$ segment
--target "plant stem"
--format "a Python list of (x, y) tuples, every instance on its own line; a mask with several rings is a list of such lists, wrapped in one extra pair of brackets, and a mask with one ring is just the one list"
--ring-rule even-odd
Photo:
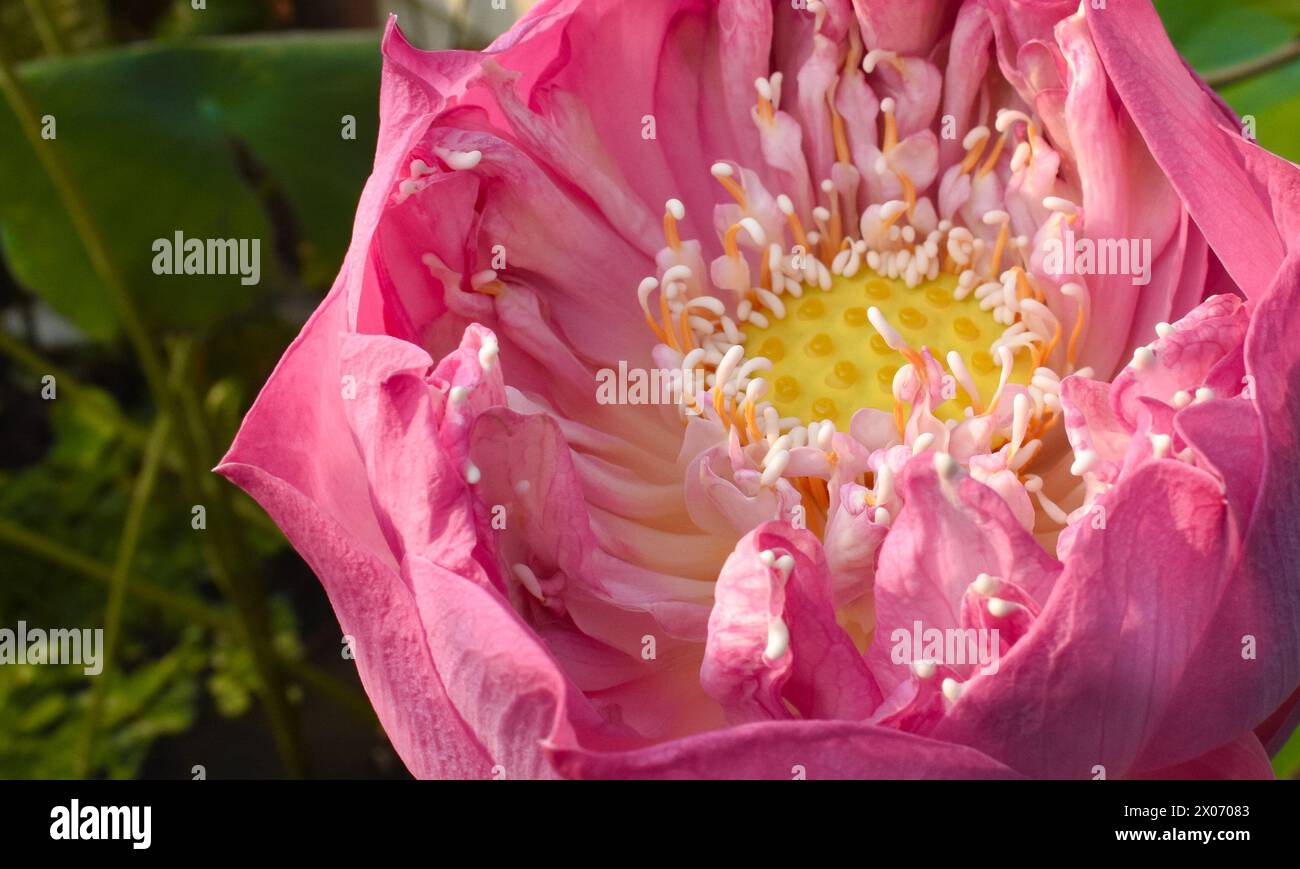
[[(0, 328), (0, 353), (8, 356), (38, 377), (54, 376), (58, 390), (75, 402), (90, 397), (90, 388), (59, 366), (43, 357), (14, 336)], [(110, 426), (120, 432), (126, 440), (136, 447), (142, 447), (149, 437), (147, 432), (120, 413), (115, 405), (106, 405), (102, 403), (93, 407)]]
[[(113, 571), (111, 567), (0, 517), (0, 541), (105, 585), (112, 583)], [(141, 578), (133, 577), (125, 587), (133, 598), (191, 622), (213, 630), (233, 630), (236, 623), (229, 612), (183, 594), (171, 591)], [(375, 715), (366, 697), (352, 687), (305, 661), (282, 657), (280, 662), (286, 671), (319, 690), (322, 694), (355, 713), (369, 724), (376, 724)]]
[(247, 559), (247, 547), (235, 518), (230, 489), (207, 470), (217, 461), (205, 418), (194, 390), (187, 387), (186, 371), (180, 371), (182, 387), (177, 390), (180, 417), (192, 441), (188, 444), (191, 454), (203, 457), (187, 463), (188, 468), (204, 467), (193, 487), (201, 504), (207, 505), (212, 516), (210, 528), (203, 532), (201, 540), (216, 582), (232, 601), (239, 616), (238, 632), (249, 648), (263, 691), (263, 699), (280, 701), (267, 704), (267, 713), (287, 772), (295, 778), (306, 774), (306, 758), (297, 735), (297, 721), (287, 704), (277, 656), (270, 643), (271, 627), (266, 607), (265, 589), (259, 573), (259, 566)]
[(62, 56), (65, 52), (60, 38), (58, 29), (45, 5), (45, 0), (24, 0), (28, 14), (47, 54), (53, 56)]
[(1204, 82), (1212, 88), (1218, 89), (1264, 73), (1283, 65), (1300, 56), (1300, 40), (1296, 40), (1260, 56), (1243, 62), (1205, 73)]
[[(252, 568), (232, 566), (229, 559), (242, 560), (243, 549), (232, 535), (238, 535), (225, 490), (216, 485), (198, 445), (205, 432), (201, 421), (186, 416), (167, 384), (161, 358), (126, 281), (109, 254), (107, 244), (53, 141), (42, 140), (35, 107), (6, 53), (0, 45), (0, 87), (23, 132), (64, 205), (94, 269), (104, 284), (123, 330), (133, 348), (159, 412), (177, 421), (177, 439), (187, 491), (198, 503), (212, 506), (213, 534), (203, 534), (203, 545), (215, 582), (235, 607), (239, 637), (249, 648), (258, 677), (260, 695), (286, 773), (293, 778), (305, 774), (306, 762), (295, 717), (288, 703), (278, 665), (268, 642), (268, 622), (254, 585)], [(180, 398), (197, 402), (182, 389)]]
[(146, 447), (142, 464), (128, 509), (110, 578), (109, 595), (104, 623), (104, 638), (102, 654), (102, 668), (92, 686), (90, 703), (85, 722), (77, 778), (88, 778), (94, 767), (95, 743), (114, 662), (128, 582), (140, 536), (144, 516), (149, 504), (170, 430), (170, 418), (161, 415), (156, 422)]
[[(55, 377), (60, 392), (75, 401), (82, 401), (84, 407), (97, 415), (101, 421), (119, 433), (127, 445), (138, 451), (142, 451), (148, 439), (148, 432), (120, 412), (115, 404), (89, 402), (94, 387), (81, 382), (65, 369), (50, 361), (6, 331), (0, 328), (0, 353), (8, 356), (39, 378), (48, 374)], [(255, 503), (245, 498), (238, 498), (232, 506), (240, 518), (273, 533), (279, 533), (278, 527)], [(178, 474), (184, 471), (179, 454), (169, 447), (164, 456), (163, 467)]]
[[(0, 540), (13, 547), (104, 584), (110, 584), (112, 577), (112, 568), (60, 544), (0, 517)], [(231, 619), (226, 611), (156, 585), (145, 580), (135, 580), (128, 589), (132, 595), (154, 606), (174, 613), (184, 619), (210, 628), (227, 629), (231, 627)]]

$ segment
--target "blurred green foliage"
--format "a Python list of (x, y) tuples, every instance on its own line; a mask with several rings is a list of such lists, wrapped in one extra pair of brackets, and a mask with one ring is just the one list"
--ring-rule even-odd
[[(1216, 76), (1278, 52), (1300, 40), (1300, 0), (1246, 0), (1228, 4), (1217, 0), (1155, 0), (1172, 41), (1183, 56), (1201, 75), (1214, 84)], [(1254, 117), (1258, 144), (1293, 161), (1300, 161), (1300, 56), (1293, 55), (1290, 59), (1218, 89), (1221, 96), (1241, 116)]]
[[(212, 330), (229, 317), (278, 300), (269, 294), (288, 285), (321, 289), (331, 282), (348, 240), (350, 221), (340, 218), (355, 209), (356, 179), (364, 178), (372, 157), (378, 66), (373, 35), (257, 37), (191, 41), (32, 63), (26, 70), (32, 94), (54, 122), (58, 145), (73, 164), (84, 192), (150, 322), (160, 326)], [(116, 328), (113, 312), (98, 302), (106, 291), (82, 249), (66, 240), (76, 237), (70, 222), (49, 205), (57, 198), (30, 149), (18, 148), (0, 164), (0, 218), (5, 252), (15, 277), (93, 339), (111, 338)], [(153, 274), (154, 239), (170, 239), (180, 227), (188, 238), (262, 238), (262, 284), (249, 288), (222, 276), (191, 278), (189, 291), (177, 294), (174, 276)], [(358, 142), (341, 138), (343, 117), (365, 119)], [(10, 115), (0, 113), (0, 142), (21, 139)]]
[(112, 40), (112, 31), (107, 0), (0, 0), (0, 31), (11, 56), (21, 59), (37, 57), (56, 49), (60, 52), (78, 52), (105, 46)]
[[(55, 148), (161, 349), (183, 336), (195, 350), (184, 381), (209, 444), (197, 459), (206, 475), (283, 348), (332, 282), (347, 247), (357, 197), (373, 161), (380, 62), (377, 30), (246, 34), (293, 25), (293, 3), (221, 0), (198, 12), (187, 2), (140, 2), (120, 16), (121, 6), (95, 0), (0, 0), (0, 50), (21, 64), (23, 86)], [(0, 626), (65, 627), (104, 625), (107, 590), (155, 407), (121, 341), (121, 327), (102, 271), (94, 267), (69, 213), (6, 102), (0, 105), (0, 350)], [(0, 666), (0, 777), (134, 776), (159, 737), (185, 735), (204, 714), (238, 719), (257, 706), (262, 684), (253, 652), (236, 629), (238, 610), (220, 597), (202, 530), (191, 527), (193, 501), (180, 483), (186, 459), (172, 442), (162, 456), (163, 479), (148, 499), (126, 583), (128, 596), (113, 664), (92, 680), (76, 666)], [(154, 242), (181, 229), (188, 238), (261, 238), (262, 283), (245, 288), (236, 276), (160, 276), (153, 274)], [(298, 612), (274, 581), (265, 607), (270, 649), (292, 675), (283, 689), (285, 703), (301, 707), (308, 683), (375, 729), (358, 690), (306, 665)], [(241, 522), (239, 564), (274, 565), (287, 544), (251, 501), (232, 495)], [(107, 685), (96, 738), (86, 741), (92, 686)], [(45, 372), (57, 374), (54, 400), (42, 400)], [(336, 638), (324, 646), (338, 658)]]

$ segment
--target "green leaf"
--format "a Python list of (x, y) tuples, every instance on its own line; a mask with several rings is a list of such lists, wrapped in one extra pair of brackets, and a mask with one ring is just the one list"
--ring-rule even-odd
[(1222, 89), (1220, 93), (1239, 115), (1254, 117), (1256, 138), (1261, 146), (1294, 162), (1300, 162), (1300, 58), (1279, 68)]
[[(127, 667), (116, 670), (108, 690), (109, 722), (96, 755), (96, 769), (115, 779), (133, 775), (157, 737), (184, 732), (193, 722), (203, 661), (201, 632), (191, 630), (172, 648), (145, 654), (144, 650), (124, 649)], [(26, 665), (0, 667), (0, 752), (0, 778), (66, 778), (74, 774), (74, 765), (92, 680), (103, 676), (87, 676), (79, 665)]]
[[(57, 138), (41, 146), (58, 148), (74, 173), (118, 263), (151, 324), (217, 330), (224, 319), (304, 288), (320, 292), (329, 285), (345, 252), (357, 198), (373, 160), (380, 61), (377, 35), (368, 32), (331, 35), (223, 38), (119, 50), (27, 64), (22, 72), (42, 114), (53, 117)], [(15, 276), (91, 336), (107, 340), (117, 331), (105, 294), (54, 192), (8, 110), (0, 106), (0, 244)], [(155, 239), (172, 239), (179, 230), (188, 239), (260, 239), (261, 284), (245, 287), (238, 276), (171, 276), (153, 274)], [(356, 117), (357, 139), (342, 139), (342, 117)]]
[(1300, 728), (1297, 728), (1284, 745), (1272, 759), (1272, 763), (1275, 775), (1279, 778), (1293, 779), (1300, 778)]
[(1225, 4), (1218, 0), (1157, 0), (1156, 5), (1171, 40), (1182, 56), (1202, 74), (1250, 60), (1284, 45), (1294, 36), (1296, 29), (1275, 12), (1273, 3), (1260, 1)]
[(30, 6), (34, 3), (43, 8), (53, 32), (53, 38), (64, 52), (72, 52), (101, 47), (109, 43), (112, 35), (106, 0), (0, 0), (0, 41), (13, 57), (22, 58), (36, 57), (46, 53), (47, 47), (32, 16)]
[(194, 9), (191, 0), (174, 0), (159, 28), (159, 35), (165, 37), (211, 35), (244, 32), (266, 29), (276, 24), (274, 10), (275, 4), (267, 3), (262, 0), (223, 0), (209, 4), (202, 9)]
[[(1268, 55), (1300, 37), (1300, 4), (1293, 0), (1252, 0), (1227, 6), (1216, 0), (1157, 0), (1156, 4), (1171, 39), (1181, 54), (1204, 77)], [(1295, 60), (1221, 89), (1220, 94), (1240, 116), (1254, 118), (1256, 136), (1260, 145), (1293, 161), (1300, 160), (1300, 60)]]
[(1276, 18), (1289, 24), (1293, 29), (1293, 33), (1300, 33), (1300, 5), (1293, 0), (1251, 0), (1250, 5)]

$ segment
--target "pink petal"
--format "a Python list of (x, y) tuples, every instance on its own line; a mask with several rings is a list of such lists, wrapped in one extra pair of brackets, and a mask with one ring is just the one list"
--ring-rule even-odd
[[(461, 411), (443, 407), (446, 397), (432, 388), (425, 378), (433, 362), (419, 347), (394, 338), (355, 335), (345, 338), (341, 371), (355, 382), (355, 397), (344, 401), (343, 408), (365, 467), (364, 477), (370, 488), (369, 498), (396, 559), (415, 553), (426, 555), (464, 576), (483, 575), (471, 556), (479, 539), (466, 480), (467, 432), (461, 432), (456, 444), (453, 423), (440, 432), (440, 416)], [(454, 464), (457, 452), (462, 457), (460, 467)]]
[(1242, 700), (1256, 691), (1262, 662), (1242, 660), (1240, 638), (1255, 621), (1253, 607), (1237, 609), (1241, 585), (1232, 581), (1232, 568), (1238, 551), (1217, 483), (1207, 474), (1173, 461), (1154, 461), (1141, 466), (1102, 499), (1108, 515), (1104, 530), (1083, 526), (1055, 590), (1030, 633), (1014, 647), (996, 675), (974, 679), (934, 735), (976, 746), (1032, 777), (1087, 777), (1100, 764), (1111, 779), (1139, 769), (1177, 764), (1241, 734), (1259, 720), (1256, 713), (1223, 699), (1228, 691)]
[[(740, 541), (718, 578), (701, 679), (706, 691), (724, 706), (732, 723), (789, 718), (786, 699), (807, 718), (865, 718), (880, 701), (880, 695), (857, 649), (836, 622), (830, 580), (818, 540), (808, 532), (772, 522), (760, 526)], [(778, 559), (790, 556), (789, 573)]]
[(1264, 291), (1296, 235), (1300, 211), (1300, 170), (1242, 140), (1238, 126), (1202, 83), (1195, 79), (1166, 37), (1155, 9), (1148, 3), (1134, 3), (1120, 15), (1091, 12), (1086, 18), (1108, 75), (1158, 163), (1178, 191), (1195, 220), (1237, 284), (1251, 296)]
[(417, 604), (430, 657), (443, 675), (448, 697), (466, 726), (480, 739), (492, 760), (495, 772), (509, 778), (545, 778), (555, 776), (541, 745), (547, 740), (584, 738), (586, 744), (612, 746), (631, 744), (633, 740), (602, 720), (584, 696), (568, 680), (531, 630), (525, 627), (494, 591), (465, 580), (416, 555), (408, 560), (405, 571)]
[(854, 0), (854, 8), (861, 28), (867, 50), (881, 48), (907, 55), (918, 56), (927, 54), (941, 36), (949, 27), (958, 5), (950, 0)]
[(1171, 780), (1271, 780), (1275, 777), (1268, 756), (1260, 742), (1253, 734), (1247, 733), (1236, 740), (1179, 765), (1136, 775), (1134, 778)]
[(494, 760), (477, 733), (462, 720), (425, 642), (425, 633), (412, 592), (397, 574), (295, 487), (261, 468), (236, 461), (227, 461), (217, 470), (252, 495), (274, 519), (323, 583), (344, 635), (353, 639), (351, 644), (360, 679), (384, 729), (407, 769), (418, 778), (488, 778)]
[(875, 587), (876, 609), (876, 638), (869, 653), (874, 672), (888, 691), (912, 674), (907, 667), (891, 663), (892, 633), (901, 629), (911, 635), (918, 620), (924, 630), (963, 627), (962, 602), (970, 586), (981, 572), (997, 576), (1026, 589), (1038, 601), (1045, 600), (1060, 568), (1025, 531), (1005, 503), (992, 489), (967, 477), (950, 485), (954, 500), (950, 500), (928, 456), (921, 456), (909, 463), (899, 484), (904, 506), (892, 524), (879, 554)]
[(742, 725), (636, 751), (617, 753), (598, 753), (579, 749), (571, 743), (553, 743), (547, 747), (560, 774), (572, 778), (654, 779), (962, 779), (1000, 779), (1017, 777), (1016, 773), (975, 750), (861, 722), (833, 721), (800, 722), (782, 721)]
[(1247, 527), (1263, 477), (1263, 442), (1258, 415), (1250, 400), (1235, 398), (1215, 400), (1187, 407), (1175, 417), (1175, 428), (1201, 460), (1211, 467), (1223, 482), (1229, 502), (1233, 508), (1239, 527)]

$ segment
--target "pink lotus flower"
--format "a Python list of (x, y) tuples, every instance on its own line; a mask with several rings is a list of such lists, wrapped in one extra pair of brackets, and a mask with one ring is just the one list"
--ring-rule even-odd
[[(1267, 751), (1291, 731), (1300, 672), (1300, 394), (1299, 170), (1241, 138), (1236, 118), (1184, 68), (1147, 0), (1086, 4), (1022, 0), (808, 0), (806, 5), (764, 0), (550, 0), (483, 53), (421, 53), (388, 30), (379, 153), (339, 281), (271, 377), (219, 471), (259, 499), (321, 578), (356, 652), (361, 678), (396, 749), (417, 777), (1039, 777), (1270, 776)], [(667, 404), (637, 404), (653, 371), (685, 371)]]

